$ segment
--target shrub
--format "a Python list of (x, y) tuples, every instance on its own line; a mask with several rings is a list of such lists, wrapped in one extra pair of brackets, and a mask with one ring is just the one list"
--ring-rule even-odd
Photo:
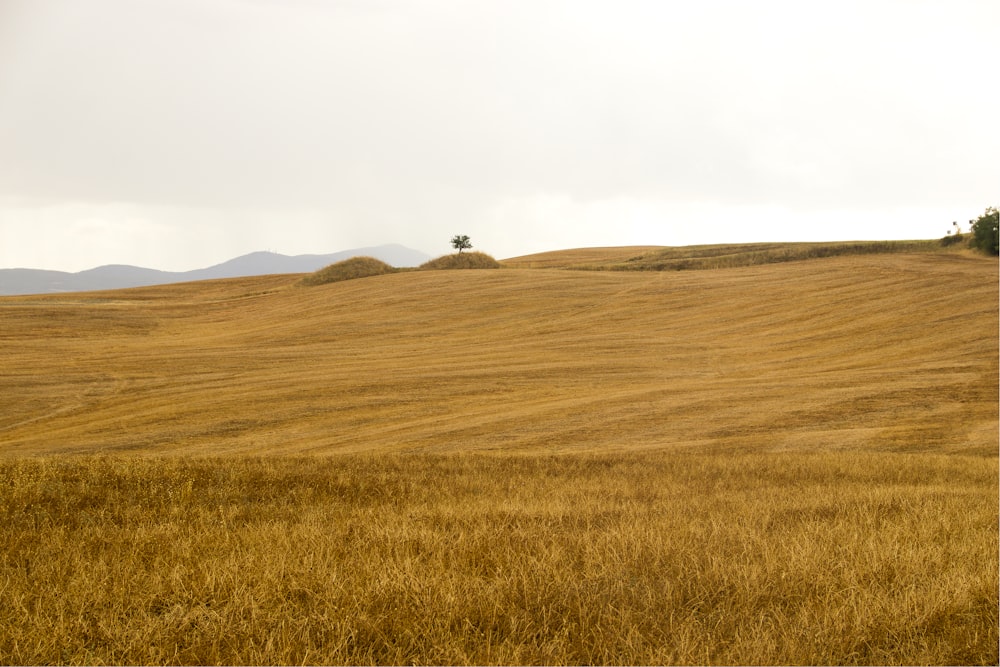
[(1000, 211), (995, 207), (989, 207), (979, 218), (971, 222), (972, 238), (969, 245), (984, 252), (995, 255), (1000, 254)]
[(305, 286), (313, 286), (353, 279), (386, 274), (396, 272), (395, 268), (375, 258), (366, 256), (358, 256), (328, 266), (303, 278), (299, 284)]
[(490, 255), (480, 252), (470, 252), (460, 254), (446, 255), (429, 261), (420, 266), (420, 269), (429, 270), (474, 269), (496, 269), (502, 266)]

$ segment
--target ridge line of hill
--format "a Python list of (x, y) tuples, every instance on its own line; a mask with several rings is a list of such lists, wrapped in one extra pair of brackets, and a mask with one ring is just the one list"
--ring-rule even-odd
[(512, 268), (558, 268), (579, 270), (648, 271), (713, 269), (742, 267), (840, 256), (895, 253), (931, 253), (972, 254), (972, 251), (955, 246), (945, 247), (937, 240), (903, 240), (897, 241), (791, 242), (776, 242), (679, 246), (626, 246), (615, 248), (582, 248), (533, 254), (502, 260), (503, 267)]
[(17, 295), (108, 290), (226, 278), (248, 277), (258, 275), (312, 272), (339, 261), (362, 255), (373, 256), (394, 266), (417, 266), (431, 258), (428, 254), (397, 244), (387, 244), (382, 246), (351, 249), (329, 254), (307, 254), (291, 256), (262, 251), (247, 254), (206, 268), (180, 272), (164, 271), (128, 265), (106, 265), (74, 273), (68, 272), (22, 268), (0, 269), (0, 295)]

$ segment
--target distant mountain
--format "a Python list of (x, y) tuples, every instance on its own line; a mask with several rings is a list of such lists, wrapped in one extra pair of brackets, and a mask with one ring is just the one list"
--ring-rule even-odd
[(289, 256), (268, 252), (254, 252), (211, 267), (183, 272), (170, 272), (125, 265), (107, 265), (75, 273), (30, 269), (0, 269), (0, 295), (34, 294), (117, 289), (162, 284), (259, 275), (312, 272), (334, 263), (357, 256), (371, 256), (396, 267), (408, 267), (417, 266), (431, 259), (430, 255), (399, 245), (391, 244), (374, 247), (352, 249), (330, 254)]

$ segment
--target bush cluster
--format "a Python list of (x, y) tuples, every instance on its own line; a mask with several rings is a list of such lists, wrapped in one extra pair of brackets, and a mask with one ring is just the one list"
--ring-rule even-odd
[(971, 246), (984, 252), (995, 255), (1000, 254), (1000, 212), (997, 207), (988, 207), (978, 219), (970, 221), (972, 237), (970, 241)]

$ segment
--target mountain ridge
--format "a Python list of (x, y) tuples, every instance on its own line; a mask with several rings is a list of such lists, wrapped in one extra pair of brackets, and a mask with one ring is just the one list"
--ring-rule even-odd
[(351, 249), (327, 254), (306, 254), (290, 256), (266, 251), (256, 251), (208, 267), (181, 272), (165, 271), (130, 265), (110, 264), (76, 272), (21, 268), (0, 269), (0, 295), (20, 295), (105, 290), (217, 279), (288, 273), (310, 273), (331, 264), (358, 256), (370, 255), (393, 266), (402, 267), (417, 266), (430, 259), (431, 255), (397, 244), (386, 244), (378, 246)]

